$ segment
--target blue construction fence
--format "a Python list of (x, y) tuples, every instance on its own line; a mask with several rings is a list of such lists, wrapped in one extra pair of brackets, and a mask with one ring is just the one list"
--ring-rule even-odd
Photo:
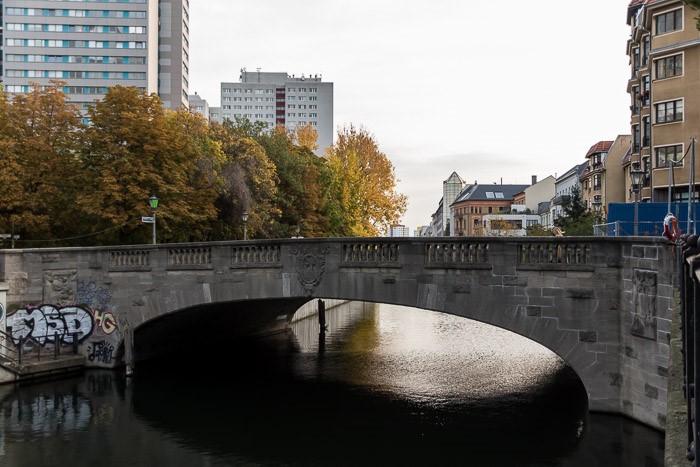
[[(635, 203), (609, 203), (606, 223), (595, 227), (596, 235), (615, 236), (634, 236), (634, 217)], [(661, 202), (654, 203), (640, 202), (638, 206), (638, 236), (663, 236), (663, 221), (669, 211), (669, 204)], [(688, 222), (688, 202), (677, 202), (670, 205), (670, 212), (676, 217), (678, 227), (681, 233), (697, 233), (697, 225), (700, 208), (697, 202), (691, 203), (691, 223)]]

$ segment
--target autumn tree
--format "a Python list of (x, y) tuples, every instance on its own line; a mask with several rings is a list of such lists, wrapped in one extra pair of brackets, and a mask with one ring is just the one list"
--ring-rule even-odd
[(12, 114), (12, 107), (7, 98), (7, 94), (3, 90), (0, 94), (0, 184), (3, 188), (0, 192), (0, 233), (14, 233), (16, 228), (23, 224), (21, 217), (26, 206), (22, 185), (24, 177), (28, 175), (26, 172), (16, 148), (18, 142), (15, 136), (14, 127), (15, 123)]
[(51, 246), (45, 241), (75, 234), (80, 220), (74, 204), (80, 185), (77, 176), (79, 172), (78, 152), (82, 141), (80, 114), (76, 107), (67, 103), (62, 88), (65, 83), (53, 80), (49, 86), (42, 87), (34, 83), (28, 93), (15, 95), (10, 107), (4, 94), (0, 112), (4, 121), (1, 147), (7, 157), (3, 162), (3, 168), (15, 172), (9, 177), (16, 177), (11, 186), (14, 194), (6, 194), (3, 201), (4, 221), (10, 223), (9, 229), (19, 233), (26, 243), (33, 246)]
[(270, 134), (259, 139), (268, 156), (275, 165), (278, 178), (278, 189), (275, 195), (275, 202), (279, 215), (273, 236), (280, 237), (290, 237), (296, 235), (296, 227), (299, 226), (301, 234), (308, 237), (325, 236), (328, 229), (328, 219), (326, 211), (327, 202), (323, 195), (329, 193), (322, 181), (329, 179), (323, 175), (328, 170), (324, 160), (314, 155), (310, 147), (295, 144), (296, 135), (280, 125)]
[(275, 167), (268, 157), (264, 149), (254, 138), (262, 135), (255, 130), (255, 126), (251, 127), (246, 119), (237, 119), (236, 123), (228, 120), (221, 124), (212, 122), (212, 134), (215, 141), (220, 145), (224, 159), (220, 174), (221, 180), (221, 190), (215, 204), (218, 211), (216, 230), (218, 239), (243, 238), (242, 213), (247, 210), (249, 216), (247, 225), (250, 237), (267, 237), (274, 233), (275, 220), (279, 215), (279, 210), (274, 203), (274, 198), (277, 188), (278, 180)]
[(332, 174), (331, 189), (337, 209), (328, 211), (334, 217), (331, 221), (332, 233), (337, 236), (378, 236), (384, 231), (385, 226), (397, 223), (405, 212), (407, 204), (406, 196), (395, 192), (397, 180), (394, 173), (394, 167), (384, 153), (380, 151), (378, 145), (373, 136), (367, 130), (350, 125), (339, 130), (337, 140), (324, 155)]
[(220, 146), (213, 140), (209, 124), (201, 114), (182, 109), (175, 111), (166, 111), (166, 120), (170, 142), (168, 147), (170, 154), (168, 165), (171, 176), (181, 182), (180, 191), (167, 199), (171, 205), (166, 207), (174, 214), (170, 219), (171, 227), (170, 235), (173, 241), (200, 241), (210, 239), (213, 234), (213, 223), (217, 216), (215, 202), (221, 191), (221, 172), (225, 158)]
[(210, 185), (211, 179), (204, 180), (197, 170), (197, 164), (201, 157), (211, 157), (214, 165), (219, 165), (217, 149), (204, 140), (209, 136), (203, 127), (205, 123), (185, 114), (169, 115), (156, 94), (148, 95), (134, 87), (115, 86), (109, 90), (102, 101), (96, 102), (88, 111), (90, 124), (87, 130), (86, 147), (83, 154), (85, 191), (76, 201), (95, 232), (103, 232), (93, 238), (98, 242), (139, 243), (149, 242), (150, 231), (140, 222), (140, 217), (151, 213), (146, 200), (154, 193), (160, 200), (157, 216), (158, 234), (162, 241), (173, 241), (195, 239), (204, 235), (201, 229), (202, 221), (215, 216), (215, 211), (209, 206), (215, 196)]
[(294, 135), (295, 135), (294, 140), (298, 146), (309, 149), (311, 152), (315, 151), (319, 148), (318, 143), (318, 133), (312, 125), (308, 124), (296, 128)]

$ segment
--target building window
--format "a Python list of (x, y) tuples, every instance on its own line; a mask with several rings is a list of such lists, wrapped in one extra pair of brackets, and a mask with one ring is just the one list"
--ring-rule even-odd
[(633, 142), (632, 153), (636, 153), (640, 152), (641, 142), (640, 126), (638, 125), (633, 125), (632, 128), (633, 138)]
[(647, 148), (650, 144), (651, 134), (650, 116), (646, 116), (642, 118), (643, 131), (642, 146)]
[(650, 50), (650, 35), (645, 35), (642, 41), (642, 48), (643, 46), (642, 55), (642, 67), (646, 67), (648, 63), (648, 61)]
[(642, 98), (642, 102), (643, 106), (648, 106), (650, 103), (650, 77), (649, 75), (645, 75), (642, 79), (642, 85), (643, 91), (641, 96)]
[(668, 102), (660, 103), (655, 105), (656, 112), (656, 123), (666, 123), (682, 121), (683, 119), (683, 100), (677, 100)]
[(656, 159), (656, 167), (659, 168), (667, 167), (669, 160), (677, 161), (681, 159), (682, 155), (682, 145), (677, 145), (661, 147), (655, 149)]
[(682, 9), (679, 9), (672, 11), (656, 16), (656, 29), (655, 31), (656, 35), (664, 34), (678, 30), (682, 29)]
[(683, 71), (683, 55), (681, 54), (671, 56), (658, 59), (654, 61), (655, 69), (656, 79), (662, 79), (682, 75)]

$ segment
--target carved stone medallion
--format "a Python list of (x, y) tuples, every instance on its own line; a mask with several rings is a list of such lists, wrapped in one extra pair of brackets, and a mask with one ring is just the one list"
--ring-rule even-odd
[(294, 248), (292, 254), (296, 256), (295, 261), (295, 268), (297, 272), (299, 280), (308, 295), (312, 295), (313, 290), (320, 282), (325, 271), (326, 257), (324, 256), (328, 253), (329, 249), (320, 247), (312, 248), (305, 248), (300, 246)]

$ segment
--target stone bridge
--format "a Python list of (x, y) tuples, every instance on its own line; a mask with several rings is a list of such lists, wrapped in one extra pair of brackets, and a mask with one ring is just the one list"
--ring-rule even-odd
[(24, 338), (40, 346), (51, 346), (55, 339), (78, 345), (89, 366), (116, 368), (126, 366), (127, 373), (145, 359), (177, 349), (204, 352), (208, 343), (287, 329), (296, 310), (311, 299), (324, 298), (395, 304), (452, 314), (497, 326), (531, 339), (552, 350), (576, 371), (588, 391), (590, 410), (621, 413), (654, 427), (665, 429), (671, 328), (674, 324), (674, 286), (676, 267), (671, 244), (657, 238), (526, 237), (522, 238), (389, 238), (297, 239), (181, 244), (11, 250), (0, 250), (0, 329), (6, 328), (15, 346)]

